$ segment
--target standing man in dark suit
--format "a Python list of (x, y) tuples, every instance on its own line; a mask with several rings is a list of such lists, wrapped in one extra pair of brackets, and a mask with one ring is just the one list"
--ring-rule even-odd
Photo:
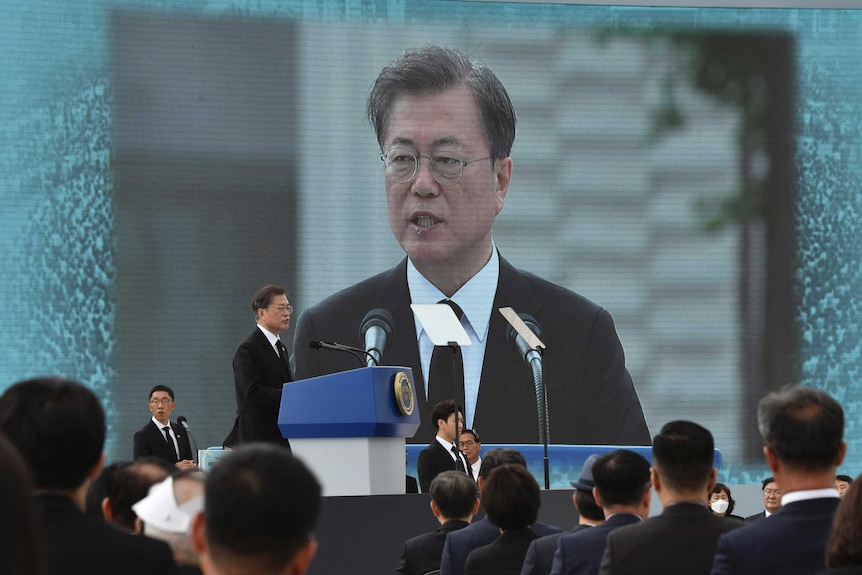
[(411, 538), (404, 543), (400, 564), (396, 570), (399, 575), (423, 575), (440, 567), (442, 550), (448, 533), (468, 526), (479, 509), (479, 495), (476, 483), (463, 473), (455, 471), (444, 471), (432, 480), (430, 488), (431, 500), (431, 510), (440, 523), (440, 527), (434, 531)]
[(233, 429), (223, 443), (229, 447), (249, 442), (268, 442), (290, 447), (288, 440), (282, 436), (277, 424), (283, 384), (293, 380), (285, 346), (278, 335), (289, 328), (292, 310), (284, 287), (267, 284), (253, 296), (252, 305), (257, 327), (240, 342), (234, 355), (233, 364), (237, 409), (237, 414)]
[(764, 511), (744, 518), (746, 522), (753, 522), (766, 517), (769, 517), (779, 511), (781, 507), (781, 492), (774, 478), (771, 476), (762, 480), (762, 486), (764, 507)]
[(356, 368), (353, 356), (309, 350), (309, 340), (329, 340), (364, 348), (358, 332), (366, 312), (381, 307), (393, 316), (392, 332), (382, 356), (382, 364), (412, 367), (421, 424), (410, 443), (429, 443), (436, 434), (429, 417), (436, 382), (428, 382), (434, 345), (409, 306), (451, 300), (463, 311), (460, 320), (472, 343), (462, 347), (466, 427), (480, 430), (486, 443), (536, 443), (539, 438), (532, 373), (524, 358), (508, 344), (506, 320), (497, 309), (507, 307), (532, 316), (542, 329), (544, 381), (548, 383), (549, 420), (555, 443), (647, 445), (650, 439), (639, 399), (625, 364), (624, 352), (609, 312), (572, 291), (515, 268), (499, 254), (492, 237), (492, 225), (503, 207), (512, 174), (510, 151), (515, 137), (515, 112), (504, 86), (490, 69), (459, 50), (432, 45), (407, 51), (378, 74), (367, 99), (367, 116), (376, 133), (381, 152), (390, 228), (407, 257), (393, 268), (335, 294), (304, 312), (299, 318), (295, 339), (296, 376), (304, 378)]
[(766, 520), (750, 523), (737, 532), (725, 534), (719, 540), (712, 571), (713, 575), (761, 575), (765, 573), (779, 573), (786, 575), (814, 573), (824, 568), (827, 543), (834, 515), (840, 501), (834, 481), (836, 471), (843, 461), (847, 446), (843, 439), (844, 415), (841, 406), (824, 391), (798, 386), (765, 396), (758, 406), (758, 426), (764, 441), (764, 452), (767, 463), (782, 493), (781, 510)]
[(101, 519), (83, 514), (84, 500), (90, 480), (99, 474), (105, 459), (103, 450), (106, 431), (105, 415), (99, 400), (91, 390), (76, 382), (56, 377), (46, 377), (19, 382), (7, 389), (0, 398), (0, 430), (17, 448), (29, 466), (40, 507), (46, 575), (112, 575), (119, 573), (133, 575), (176, 574), (176, 566), (168, 544), (150, 538), (133, 536)]
[(155, 385), (150, 392), (148, 404), (152, 417), (148, 423), (134, 435), (134, 459), (150, 456), (158, 457), (167, 461), (178, 469), (193, 468), (195, 464), (188, 436), (184, 429), (178, 424), (171, 421), (170, 417), (176, 405), (174, 392), (170, 387), (163, 385)]
[(563, 536), (559, 539), (550, 573), (554, 575), (596, 575), (599, 569), (607, 538), (612, 531), (624, 526), (639, 523), (648, 516), (651, 498), (650, 469), (649, 463), (641, 455), (629, 450), (614, 450), (603, 455), (593, 464), (592, 471), (595, 484), (593, 492), (597, 502), (604, 510), (605, 522), (594, 528)]
[[(604, 514), (602, 509), (596, 502), (593, 492), (595, 485), (593, 479), (592, 468), (594, 464), (601, 456), (597, 454), (592, 454), (585, 461), (577, 481), (569, 482), (574, 489), (573, 498), (573, 504), (578, 513), (578, 524), (566, 534), (571, 534), (600, 525), (604, 522)], [(565, 533), (555, 533), (541, 537), (530, 544), (522, 566), (521, 575), (546, 575), (550, 573), (558, 541)]]
[(714, 441), (710, 432), (698, 424), (687, 421), (674, 421), (665, 425), (653, 441), (653, 465), (650, 471), (652, 484), (663, 505), (663, 513), (638, 524), (619, 528), (609, 534), (599, 572), (603, 575), (664, 575), (669, 574), (708, 575), (717, 541), (721, 534), (744, 525), (741, 521), (714, 515), (707, 505), (706, 500), (716, 481), (716, 470), (713, 466), (714, 458)]
[(457, 447), (458, 440), (463, 426), (463, 415), (452, 400), (446, 400), (435, 405), (431, 417), (436, 428), (436, 436), (425, 449), (420, 452), (417, 462), (417, 469), (420, 487), (423, 493), (427, 493), (434, 478), (442, 472), (449, 470), (455, 470), (467, 473), (472, 480), (472, 469), (464, 456)]

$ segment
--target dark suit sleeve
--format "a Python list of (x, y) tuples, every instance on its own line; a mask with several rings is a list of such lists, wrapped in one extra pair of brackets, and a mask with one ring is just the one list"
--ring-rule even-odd
[(430, 485), (432, 481), (437, 474), (437, 466), (435, 462), (435, 458), (430, 450), (426, 448), (420, 452), (417, 461), (417, 468), (420, 490), (423, 493), (428, 493), (430, 490)]
[(282, 392), (281, 388), (267, 385), (263, 368), (263, 358), (258, 350), (254, 348), (251, 342), (245, 341), (238, 347), (233, 360), (234, 375), (237, 388), (241, 390), (246, 402), (251, 405), (272, 406), (280, 406)]
[(146, 439), (144, 430), (139, 430), (134, 434), (133, 445), (133, 459), (136, 459), (147, 456), (152, 455), (148, 447), (148, 443)]
[(531, 543), (524, 558), (524, 562), (522, 566), (521, 575), (544, 575), (537, 572), (537, 553), (538, 555), (537, 546), (537, 540)]
[(722, 575), (734, 573), (730, 554), (730, 546), (729, 541), (725, 534), (722, 534), (718, 540), (711, 572), (711, 575)]
[[(601, 561), (598, 573), (598, 575), (611, 575), (613, 569), (614, 541), (613, 534), (610, 534), (606, 542), (606, 546)], [(556, 556), (555, 558), (555, 564), (556, 562)]]
[(411, 572), (408, 566), (408, 562), (407, 558), (408, 554), (407, 545), (406, 542), (403, 546), (402, 552), (399, 565), (394, 572), (399, 575), (410, 575)]

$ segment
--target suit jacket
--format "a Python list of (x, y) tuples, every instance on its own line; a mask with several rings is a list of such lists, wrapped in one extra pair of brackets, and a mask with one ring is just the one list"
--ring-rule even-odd
[(733, 573), (738, 575), (772, 573), (787, 575), (813, 573), (825, 567), (825, 551), (833, 517), (840, 500), (836, 497), (798, 501), (785, 505), (769, 519), (749, 524), (737, 532), (725, 534), (719, 540), (712, 570), (713, 574)]
[[(427, 447), (420, 452), (417, 461), (417, 470), (419, 478), (419, 483), (422, 493), (430, 493), (430, 485), (434, 478), (444, 471), (456, 469), (456, 463), (451, 454), (434, 438)], [(465, 470), (471, 478), (473, 478), (472, 471), (468, 463)]]
[(747, 517), (745, 519), (746, 522), (752, 522), (765, 518), (765, 510), (761, 512)]
[(436, 530), (410, 539), (405, 542), (401, 557), (401, 562), (395, 572), (401, 575), (423, 575), (433, 570), (440, 569), (441, 557), (446, 538), (450, 532), (467, 527), (469, 523), (459, 520), (452, 520), (444, 523)]
[[(447, 537), (441, 560), (441, 575), (465, 575), (465, 564), (468, 556), (473, 550), (493, 542), (500, 536), (500, 529), (490, 522), (486, 517), (481, 520), (474, 521), (470, 526), (455, 532), (450, 533)], [(531, 528), (539, 537), (556, 533), (561, 533), (561, 529), (555, 526), (537, 522)]]
[(280, 433), (277, 423), (283, 384), (293, 380), (289, 365), (279, 357), (260, 328), (256, 328), (240, 342), (234, 355), (233, 364), (237, 410), (237, 415), (233, 429), (225, 440), (225, 445), (231, 446), (254, 441), (260, 441), (280, 444), (289, 447), (289, 442)]
[(173, 422), (169, 422), (173, 433), (176, 438), (180, 451), (180, 458), (178, 459), (173, 445), (168, 445), (163, 432), (151, 419), (146, 425), (134, 434), (134, 459), (149, 456), (159, 457), (173, 464), (181, 460), (194, 460), (194, 458), (187, 433), (182, 426)]
[(552, 564), (558, 541), (562, 536), (577, 533), (581, 531), (593, 528), (594, 526), (586, 524), (578, 524), (573, 529), (566, 533), (555, 533), (543, 536), (531, 542), (524, 559), (521, 575), (550, 575)]
[(497, 539), (491, 543), (473, 550), (467, 557), (465, 568), (465, 575), (519, 575), (528, 547), (538, 536), (530, 527), (521, 529), (505, 531)]
[(694, 575), (709, 573), (717, 541), (721, 533), (745, 526), (739, 521), (717, 516), (704, 504), (692, 503), (678, 503), (666, 507), (660, 515), (637, 524), (619, 528), (608, 535), (599, 573), (618, 575), (630, 574), (647, 575), (665, 575), (671, 573)]
[(130, 534), (99, 519), (85, 515), (71, 499), (62, 495), (42, 494), (38, 496), (41, 507), (47, 575), (113, 575), (117, 573), (132, 575), (175, 574), (177, 569), (171, 550), (166, 543), (147, 537)]
[[(531, 314), (543, 330), (541, 339), (547, 346), (543, 361), (543, 378), (547, 385), (551, 438), (555, 444), (589, 444), (649, 445), (650, 437), (637, 394), (625, 366), (624, 353), (609, 312), (581, 296), (529, 273), (518, 270), (501, 257), (499, 279), (491, 316), (473, 426), (487, 443), (536, 443), (539, 437), (535, 394), (531, 370), (522, 357), (509, 346), (507, 339), (507, 321), (496, 309), (511, 305), (517, 312)], [(382, 357), (381, 365), (412, 367), (421, 425), (410, 443), (429, 443), (436, 433), (430, 418), (431, 406), (426, 405), (425, 383), (421, 368), (415, 324), (407, 283), (405, 258), (395, 267), (335, 294), (303, 312), (298, 319), (295, 337), (296, 378), (304, 378), (357, 368), (356, 359), (349, 354), (309, 349), (309, 340), (333, 340), (343, 344), (365, 348), (359, 337), (360, 324), (367, 311), (380, 307), (390, 312), (394, 320), (393, 331)]]
[(619, 513), (610, 516), (602, 525), (573, 534), (562, 536), (559, 540), (553, 558), (552, 568), (549, 572), (553, 575), (597, 575), (600, 566), (608, 535), (613, 531), (624, 526), (640, 523), (641, 519), (636, 515), (629, 513)]

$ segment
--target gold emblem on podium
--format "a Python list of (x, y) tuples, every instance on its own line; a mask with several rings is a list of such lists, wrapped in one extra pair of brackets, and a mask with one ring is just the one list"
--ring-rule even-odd
[(415, 396), (414, 389), (409, 377), (406, 372), (397, 372), (394, 378), (394, 396), (399, 410), (403, 415), (408, 416), (413, 413), (415, 405)]

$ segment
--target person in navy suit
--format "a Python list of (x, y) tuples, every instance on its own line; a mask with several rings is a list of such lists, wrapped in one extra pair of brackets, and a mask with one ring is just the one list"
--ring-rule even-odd
[(431, 510), (440, 523), (440, 527), (434, 531), (411, 538), (404, 543), (400, 563), (395, 572), (400, 575), (424, 575), (429, 572), (440, 568), (441, 557), (446, 538), (449, 533), (468, 526), (479, 509), (479, 494), (476, 482), (460, 471), (449, 470), (441, 473), (435, 477), (430, 486), (431, 502)]
[(252, 307), (257, 325), (254, 330), (239, 343), (233, 358), (233, 364), (237, 411), (233, 429), (224, 441), (226, 448), (249, 442), (269, 442), (290, 448), (289, 441), (282, 436), (277, 424), (283, 384), (293, 380), (285, 346), (279, 338), (280, 333), (288, 329), (293, 309), (288, 300), (285, 288), (275, 285), (267, 285), (260, 289), (252, 299)]
[(773, 476), (770, 476), (762, 480), (762, 484), (764, 511), (746, 517), (745, 521), (750, 523), (771, 516), (779, 511), (781, 507), (781, 492)]
[(559, 539), (550, 572), (553, 575), (596, 575), (599, 569), (607, 538), (612, 531), (624, 526), (639, 523), (648, 516), (651, 498), (650, 465), (641, 455), (629, 450), (614, 450), (600, 457), (593, 465), (592, 470), (595, 486), (593, 491), (597, 502), (604, 510), (605, 522), (595, 528), (563, 536)]
[[(578, 524), (566, 534), (572, 534), (604, 523), (604, 514), (602, 509), (596, 502), (593, 492), (594, 484), (592, 472), (592, 466), (601, 456), (597, 454), (592, 454), (585, 461), (577, 481), (569, 482), (574, 489), (573, 498), (574, 506), (578, 513)], [(558, 540), (565, 534), (561, 533), (554, 533), (539, 538), (531, 543), (524, 558), (521, 575), (546, 575), (550, 573)]]
[(442, 472), (449, 470), (457, 470), (466, 473), (472, 479), (472, 469), (463, 453), (457, 447), (458, 440), (463, 424), (463, 415), (452, 400), (445, 400), (435, 405), (430, 418), (434, 420), (437, 433), (435, 437), (428, 446), (420, 452), (417, 461), (417, 469), (420, 487), (423, 493), (427, 493), (434, 478)]
[(176, 405), (174, 392), (172, 388), (164, 385), (156, 385), (150, 391), (148, 405), (153, 418), (148, 423), (134, 434), (133, 443), (134, 459), (152, 456), (165, 460), (179, 469), (194, 468), (195, 464), (188, 436), (184, 428), (178, 424), (170, 421), (170, 417)]
[[(500, 528), (486, 517), (465, 528), (451, 533), (447, 536), (441, 560), (441, 575), (464, 575), (467, 557), (474, 549), (491, 543), (500, 536)], [(526, 468), (526, 460), (520, 452), (512, 448), (495, 448), (489, 450), (485, 453), (477, 482), (481, 491), (491, 472), (498, 466), (509, 464), (517, 464)], [(537, 535), (542, 536), (561, 532), (560, 527), (537, 522), (532, 525), (532, 529)]]
[(712, 569), (712, 575), (761, 575), (765, 573), (788, 575), (813, 573), (824, 568), (827, 542), (835, 513), (840, 500), (835, 485), (836, 470), (844, 460), (847, 446), (843, 439), (844, 415), (841, 405), (824, 391), (797, 385), (768, 395), (758, 404), (758, 426), (764, 441), (764, 456), (782, 493), (781, 510), (767, 519), (748, 524), (737, 532), (726, 534), (719, 539)]
[(670, 574), (705, 575), (709, 573), (718, 538), (722, 533), (742, 527), (744, 523), (737, 520), (716, 516), (706, 504), (706, 494), (712, 491), (718, 473), (714, 467), (714, 441), (711, 433), (703, 427), (691, 421), (673, 421), (666, 424), (653, 440), (653, 465), (650, 472), (653, 488), (664, 506), (661, 514), (639, 523), (618, 528), (608, 534), (599, 570), (600, 575), (665, 575)]
[(354, 356), (309, 349), (309, 341), (330, 340), (364, 349), (359, 333), (365, 313), (381, 307), (393, 317), (392, 333), (383, 352), (380, 364), (412, 367), (421, 424), (409, 443), (426, 444), (432, 440), (429, 369), (434, 345), (409, 306), (451, 300), (464, 311), (460, 321), (472, 343), (462, 347), (464, 374), (466, 427), (480, 431), (486, 443), (538, 443), (539, 428), (531, 368), (508, 342), (507, 322), (498, 310), (506, 306), (535, 318), (547, 347), (543, 359), (543, 378), (548, 384), (548, 408), (554, 443), (648, 445), (650, 438), (640, 402), (625, 363), (624, 351), (608, 311), (578, 294), (515, 267), (499, 254), (491, 235), (493, 225), (504, 204), (512, 174), (511, 150), (515, 134), (515, 111), (501, 80), (487, 67), (458, 49), (432, 45), (407, 51), (380, 72), (369, 93), (366, 113), (376, 132), (381, 154), (390, 228), (406, 256), (398, 265), (333, 295), (301, 313), (295, 335), (296, 377), (301, 379), (357, 368)]

